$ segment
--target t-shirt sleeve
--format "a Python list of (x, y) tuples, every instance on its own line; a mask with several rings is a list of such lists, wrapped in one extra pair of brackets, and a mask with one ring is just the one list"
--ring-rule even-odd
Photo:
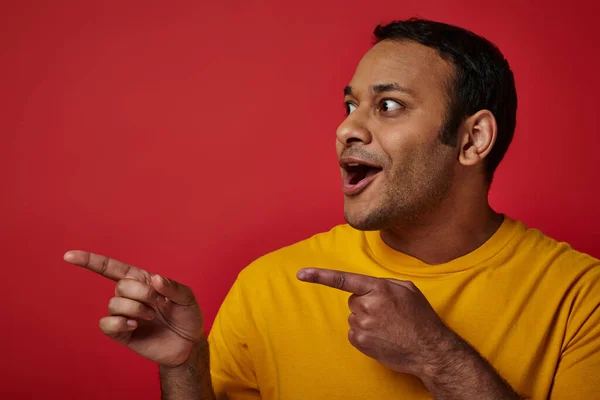
[(236, 281), (230, 290), (221, 306), (213, 324), (209, 337), (211, 378), (217, 400), (256, 400), (261, 398), (247, 341), (247, 337), (251, 333), (246, 314), (244, 300), (241, 296), (238, 281)]
[(567, 341), (560, 358), (554, 378), (554, 382), (549, 398), (559, 400), (591, 399), (600, 398), (600, 272), (600, 266), (596, 266), (593, 277), (586, 282), (585, 287), (577, 293), (578, 300), (573, 304), (572, 320), (570, 325), (567, 329)]

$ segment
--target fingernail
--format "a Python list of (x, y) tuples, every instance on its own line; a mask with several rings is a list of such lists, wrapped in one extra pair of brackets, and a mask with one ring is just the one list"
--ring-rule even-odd
[(133, 320), (129, 319), (131, 320), (127, 320), (127, 325), (131, 328), (135, 328), (137, 325), (137, 321)]

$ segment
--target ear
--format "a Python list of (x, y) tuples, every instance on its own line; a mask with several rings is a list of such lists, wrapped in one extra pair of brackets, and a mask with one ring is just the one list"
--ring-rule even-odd
[(463, 166), (471, 166), (475, 165), (483, 160), (491, 150), (497, 138), (497, 125), (494, 115), (488, 110), (481, 110), (464, 120), (461, 126), (459, 137), (460, 144), (459, 161)]

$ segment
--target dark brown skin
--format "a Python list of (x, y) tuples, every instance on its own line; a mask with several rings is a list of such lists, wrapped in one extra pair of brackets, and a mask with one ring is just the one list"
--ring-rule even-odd
[[(340, 157), (359, 157), (383, 168), (367, 188), (358, 194), (345, 197), (344, 213), (349, 224), (360, 230), (380, 230), (382, 238), (390, 247), (431, 264), (444, 263), (473, 251), (493, 235), (502, 222), (502, 216), (493, 211), (487, 201), (488, 185), (484, 176), (483, 161), (495, 142), (497, 130), (495, 119), (491, 112), (483, 109), (462, 122), (456, 147), (445, 145), (439, 139), (446, 117), (453, 66), (439, 57), (436, 51), (412, 42), (383, 41), (373, 47), (362, 59), (350, 84), (351, 94), (345, 97), (352, 111), (337, 130), (337, 152)], [(351, 293), (348, 304), (350, 309), (348, 341), (360, 351), (396, 371), (412, 374), (420, 378), (436, 399), (462, 399), (503, 400), (520, 398), (476, 350), (443, 323), (420, 291), (411, 282), (386, 279), (308, 267), (297, 274), (300, 280), (328, 286)], [(117, 282), (115, 297), (109, 304), (109, 316), (101, 320), (100, 327), (111, 338), (160, 365), (162, 395), (164, 400), (191, 399), (215, 399), (210, 380), (208, 344), (204, 335), (202, 314), (190, 289), (178, 283), (116, 261), (86, 252), (74, 251), (65, 254), (65, 260), (87, 268)], [(373, 92), (372, 85), (389, 84), (408, 89)], [(135, 320), (133, 326), (126, 326), (127, 319)]]
[(173, 400), (184, 399), (214, 399), (210, 378), (209, 365), (208, 344), (204, 332), (202, 313), (190, 288), (174, 281), (107, 257), (83, 251), (68, 251), (64, 257), (65, 261), (83, 267), (104, 277), (117, 282), (115, 286), (115, 296), (109, 300), (108, 307), (109, 316), (102, 318), (99, 323), (101, 330), (109, 337), (144, 357), (159, 364), (163, 399)]
[(338, 271), (315, 268), (309, 268), (298, 271), (298, 278), (303, 281), (320, 284), (351, 293), (348, 303), (350, 311), (348, 339), (355, 348), (393, 370), (414, 375), (420, 378), (436, 399), (459, 399), (502, 400), (522, 399), (471, 346), (452, 331), (441, 321), (422, 293), (411, 282), (379, 278)]
[[(503, 217), (492, 210), (487, 201), (488, 185), (485, 179), (483, 161), (495, 142), (497, 131), (495, 118), (488, 110), (482, 110), (466, 119), (459, 128), (457, 144), (454, 148), (439, 141), (446, 117), (453, 66), (441, 58), (434, 50), (413, 42), (383, 41), (374, 46), (362, 59), (350, 83), (351, 93), (345, 97), (350, 113), (337, 130), (337, 151), (340, 158), (351, 156), (366, 160), (384, 168), (363, 192), (345, 198), (345, 217), (349, 224), (360, 230), (380, 230), (382, 238), (390, 247), (430, 264), (444, 263), (473, 251), (489, 239), (502, 223)], [(443, 323), (423, 295), (412, 282), (384, 279), (309, 267), (298, 272), (299, 280), (321, 284), (352, 293), (349, 299), (349, 340), (357, 349), (395, 371), (412, 374), (420, 378), (436, 399), (521, 399), (518, 395), (478, 352)], [(372, 88), (382, 84), (390, 86), (392, 90), (378, 91)]]
[(215, 396), (213, 390), (211, 380), (209, 362), (209, 349), (207, 340), (203, 339), (196, 344), (188, 359), (184, 364), (174, 367), (169, 367), (162, 364), (160, 367), (161, 400), (214, 400)]
[[(453, 66), (441, 58), (435, 50), (413, 42), (383, 41), (374, 46), (361, 60), (349, 85), (354, 93), (345, 98), (355, 109), (338, 128), (336, 145), (338, 156), (358, 156), (382, 166), (383, 170), (364, 191), (355, 196), (345, 196), (344, 210), (346, 219), (351, 226), (363, 230), (381, 230), (383, 240), (393, 248), (431, 264), (440, 264), (469, 253), (487, 240), (501, 224), (502, 218), (490, 208), (487, 199), (488, 187), (483, 174), (483, 158), (489, 153), (496, 137), (496, 120), (489, 111), (483, 110), (468, 118), (460, 127), (458, 145), (451, 148), (438, 139), (445, 121)], [(394, 83), (409, 90), (411, 94), (395, 91), (371, 93), (371, 85)]]

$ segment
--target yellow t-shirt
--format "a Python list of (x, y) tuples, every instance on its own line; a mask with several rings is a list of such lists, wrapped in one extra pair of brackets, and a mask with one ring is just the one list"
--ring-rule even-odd
[(343, 225), (260, 258), (241, 272), (221, 307), (209, 336), (211, 355), (211, 372), (217, 399), (347, 400), (352, 399), (431, 399), (430, 395), (417, 377), (392, 371), (352, 347), (347, 338), (349, 309), (347, 303), (348, 293), (322, 286), (298, 281), (295, 275), (299, 269), (311, 266), (411, 281), (421, 290), (443, 321), (481, 353), (520, 394), (533, 399), (600, 399), (600, 261), (553, 240), (515, 220), (506, 217), (500, 228), (484, 245), (469, 254), (441, 265), (429, 265), (391, 249), (382, 241), (378, 232), (362, 232)]

